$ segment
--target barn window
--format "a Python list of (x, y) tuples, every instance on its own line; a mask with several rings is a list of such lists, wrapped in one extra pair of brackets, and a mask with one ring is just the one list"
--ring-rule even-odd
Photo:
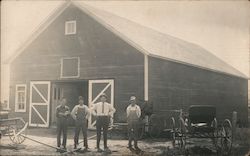
[(26, 112), (26, 85), (24, 84), (18, 84), (20, 85), (16, 85), (16, 89), (15, 100), (15, 111), (18, 112)]
[(66, 21), (65, 24), (65, 35), (76, 34), (76, 21)]
[(71, 57), (67, 58), (62, 58), (61, 61), (61, 78), (76, 78), (80, 76), (79, 72), (80, 66), (80, 58), (78, 57)]

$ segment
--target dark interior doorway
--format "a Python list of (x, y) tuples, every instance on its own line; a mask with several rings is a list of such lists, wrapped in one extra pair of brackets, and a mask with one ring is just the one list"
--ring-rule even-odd
[[(78, 104), (78, 97), (83, 95), (84, 99), (86, 105), (88, 102), (88, 81), (65, 81), (63, 82), (52, 82), (51, 105), (51, 111), (50, 120), (51, 126), (56, 126), (56, 108), (59, 104), (59, 100), (63, 97), (65, 97), (67, 100), (67, 105), (70, 109), (71, 112), (74, 107), (74, 106)], [(74, 121), (70, 116), (69, 126), (73, 126), (74, 125)]]

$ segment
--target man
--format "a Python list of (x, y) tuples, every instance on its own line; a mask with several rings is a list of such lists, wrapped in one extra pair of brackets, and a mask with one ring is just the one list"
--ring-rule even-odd
[(149, 128), (149, 119), (150, 117), (153, 113), (153, 103), (148, 101), (145, 101), (141, 107), (141, 119), (142, 117), (144, 124), (145, 122), (145, 131), (148, 132)]
[(110, 104), (106, 102), (107, 100), (107, 95), (104, 93), (100, 96), (101, 102), (94, 104), (93, 110), (92, 114), (96, 116), (96, 120), (97, 138), (97, 150), (98, 152), (102, 152), (102, 150), (100, 148), (101, 130), (103, 129), (104, 146), (104, 150), (107, 152), (111, 152), (110, 151), (107, 145), (107, 136), (108, 128), (110, 120), (110, 116), (111, 118), (114, 112), (115, 112), (115, 108)]
[(83, 150), (87, 150), (88, 149), (87, 136), (87, 121), (89, 117), (90, 113), (90, 112), (87, 106), (85, 105), (84, 104), (84, 100), (82, 96), (79, 96), (79, 104), (74, 107), (71, 113), (72, 118), (75, 120), (75, 128), (74, 145), (74, 149), (76, 149), (78, 144), (80, 131), (82, 131), (84, 140), (84, 145), (85, 149)]
[(57, 145), (58, 149), (57, 152), (61, 151), (59, 149), (61, 146), (61, 133), (63, 133), (63, 139), (62, 146), (63, 144), (63, 149), (66, 150), (67, 133), (67, 128), (68, 120), (70, 113), (69, 107), (67, 105), (66, 107), (66, 102), (67, 102), (66, 98), (62, 98), (60, 101), (60, 105), (56, 107), (57, 126)]
[(141, 111), (140, 107), (136, 104), (136, 98), (135, 96), (131, 96), (130, 99), (130, 104), (127, 108), (126, 111), (127, 115), (128, 127), (128, 133), (129, 139), (128, 148), (132, 149), (132, 141), (134, 141), (134, 148), (137, 150), (141, 150), (138, 147), (137, 143), (138, 137), (138, 133), (139, 119), (141, 115)]

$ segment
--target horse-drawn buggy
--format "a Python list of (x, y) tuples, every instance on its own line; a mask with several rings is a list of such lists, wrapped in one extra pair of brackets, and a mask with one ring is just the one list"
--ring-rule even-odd
[(1, 111), (0, 114), (0, 139), (4, 136), (9, 136), (10, 140), (15, 144), (20, 144), (24, 142), (26, 134), (26, 129), (28, 125), (28, 123), (24, 123), (26, 122), (21, 118), (8, 118), (8, 112), (6, 111)]
[(177, 145), (180, 149), (185, 149), (185, 148), (187, 144), (187, 140), (193, 138), (207, 138), (211, 139), (217, 151), (219, 151), (224, 154), (229, 154), (231, 150), (232, 146), (232, 126), (230, 120), (226, 119), (220, 123), (217, 122), (216, 115), (216, 109), (214, 106), (194, 105), (189, 107), (188, 113), (183, 113), (182, 111), (177, 119), (173, 117), (171, 118), (172, 136), (173, 145)]

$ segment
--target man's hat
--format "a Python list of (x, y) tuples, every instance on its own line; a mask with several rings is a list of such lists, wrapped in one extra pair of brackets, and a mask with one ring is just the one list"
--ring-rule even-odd
[(130, 101), (135, 101), (136, 99), (136, 97), (135, 96), (131, 96), (130, 99)]
[(103, 97), (107, 98), (107, 95), (104, 93), (103, 92), (100, 96), (100, 98)]
[(78, 97), (79, 101), (82, 100), (83, 100), (85, 99), (81, 96)]

